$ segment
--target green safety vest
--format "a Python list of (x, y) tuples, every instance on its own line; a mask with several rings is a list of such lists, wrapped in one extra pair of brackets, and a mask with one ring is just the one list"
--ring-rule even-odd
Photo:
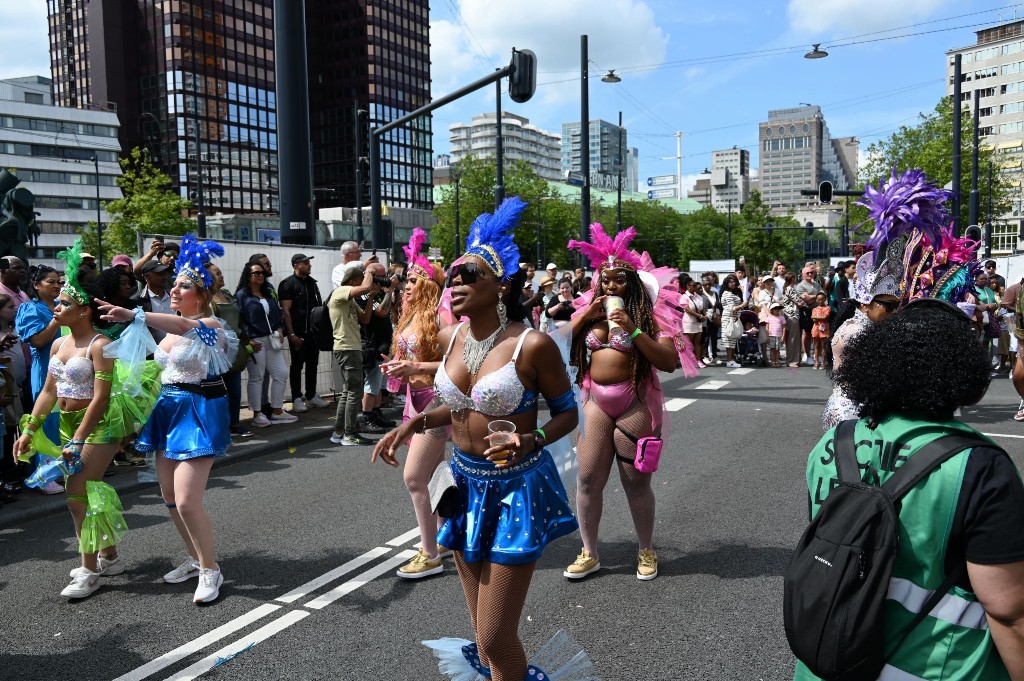
[[(894, 562), (886, 604), (885, 631), (895, 637), (902, 632), (944, 579), (944, 561), (970, 449), (951, 458), (905, 495), (900, 513), (900, 549)], [(879, 676), (879, 681), (1008, 681), (1009, 676), (991, 638), (984, 610), (973, 593), (954, 586), (933, 610), (903, 641)], [(980, 436), (973, 428), (954, 420), (940, 423), (890, 416), (872, 431), (863, 419), (856, 425), (856, 452), (864, 481), (882, 484), (902, 463), (934, 438), (954, 431)], [(816, 514), (830, 490), (838, 484), (833, 454), (835, 428), (824, 435), (808, 458), (807, 475), (812, 515)], [(818, 679), (798, 660), (795, 679), (799, 681)]]

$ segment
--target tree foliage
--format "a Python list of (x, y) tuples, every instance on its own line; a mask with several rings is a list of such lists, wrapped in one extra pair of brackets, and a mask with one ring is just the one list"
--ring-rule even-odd
[[(887, 139), (873, 143), (867, 150), (867, 163), (861, 168), (860, 179), (862, 185), (876, 185), (890, 176), (894, 167), (900, 172), (910, 169), (921, 169), (940, 187), (952, 182), (953, 170), (952, 132), (954, 108), (950, 97), (943, 97), (930, 114), (920, 114), (917, 125), (901, 127)], [(1007, 213), (1011, 206), (1011, 185), (992, 147), (985, 145), (983, 137), (979, 152), (979, 222), (984, 223), (988, 214), (988, 172), (990, 163), (992, 168), (992, 218)], [(961, 153), (961, 183), (959, 190), (961, 201), (960, 219), (961, 231), (968, 226), (973, 138), (973, 121), (970, 113), (965, 106), (961, 111), (962, 136)], [(866, 209), (851, 210), (851, 225), (859, 224), (867, 217)], [(850, 240), (866, 240), (874, 226), (867, 223)], [(952, 212), (952, 202), (946, 204)]]
[[(139, 232), (173, 236), (180, 236), (195, 228), (195, 223), (184, 215), (192, 204), (170, 189), (172, 179), (152, 164), (145, 149), (137, 147), (121, 160), (122, 176), (116, 180), (124, 198), (104, 202), (103, 206), (109, 217), (109, 223), (103, 225), (102, 237), (106, 263), (116, 253), (134, 254), (138, 253), (137, 236)], [(80, 230), (87, 251), (96, 254), (98, 250), (96, 223), (91, 221)]]

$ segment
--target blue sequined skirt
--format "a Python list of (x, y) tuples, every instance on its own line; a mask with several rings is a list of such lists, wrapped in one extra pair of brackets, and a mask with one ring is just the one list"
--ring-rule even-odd
[(219, 457), (224, 455), (231, 442), (229, 427), (228, 397), (219, 397), (210, 399), (171, 385), (163, 385), (158, 399), (134, 446), (140, 452), (162, 451), (166, 459), (179, 460), (208, 456)]
[(463, 513), (447, 520), (437, 534), (437, 542), (462, 554), (463, 559), (470, 563), (484, 561), (501, 564), (525, 564), (538, 560), (547, 544), (578, 529), (578, 524), (568, 503), (567, 495), (551, 457), (546, 450), (529, 455), (525, 460), (508, 469), (499, 469), (492, 463), (482, 458), (465, 454), (455, 447), (450, 465), (456, 483), (462, 495)]

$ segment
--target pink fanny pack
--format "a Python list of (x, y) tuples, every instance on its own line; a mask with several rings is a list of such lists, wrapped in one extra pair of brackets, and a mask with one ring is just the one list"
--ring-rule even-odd
[(658, 437), (644, 437), (637, 440), (637, 450), (634, 462), (634, 466), (639, 472), (646, 473), (652, 473), (657, 471), (663, 446), (663, 440)]

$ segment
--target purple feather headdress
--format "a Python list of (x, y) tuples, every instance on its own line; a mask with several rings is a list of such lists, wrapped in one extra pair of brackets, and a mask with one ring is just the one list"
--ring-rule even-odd
[(608, 236), (601, 224), (595, 222), (590, 225), (591, 243), (571, 240), (567, 244), (568, 248), (578, 250), (589, 259), (592, 267), (599, 271), (609, 266), (637, 271), (641, 270), (641, 255), (628, 247), (637, 235), (636, 229), (632, 226), (616, 235), (614, 239)]
[(929, 181), (923, 170), (909, 170), (897, 176), (895, 166), (888, 181), (880, 184), (878, 189), (868, 185), (863, 196), (857, 203), (868, 208), (870, 220), (875, 222), (875, 229), (866, 246), (877, 254), (889, 243), (918, 229), (933, 245), (942, 242), (941, 230), (949, 223), (950, 217), (943, 205), (951, 196), (951, 192), (937, 187)]

